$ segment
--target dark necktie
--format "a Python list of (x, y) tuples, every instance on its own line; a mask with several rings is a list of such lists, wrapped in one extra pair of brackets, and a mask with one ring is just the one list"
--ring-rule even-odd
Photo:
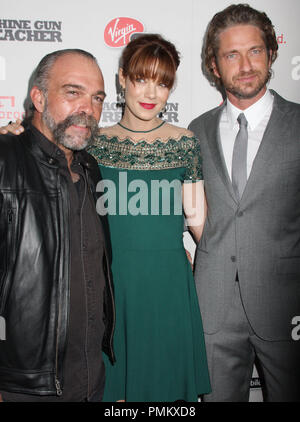
[(248, 123), (243, 112), (237, 118), (240, 128), (235, 140), (233, 151), (232, 162), (232, 183), (234, 191), (239, 200), (241, 199), (247, 180), (247, 156), (248, 134), (247, 127)]

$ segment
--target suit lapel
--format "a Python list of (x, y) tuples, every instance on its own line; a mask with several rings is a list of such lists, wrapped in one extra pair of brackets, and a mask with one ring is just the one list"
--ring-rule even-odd
[[(247, 182), (243, 195), (240, 202), (244, 202), (255, 189), (258, 183), (262, 183), (262, 178), (264, 178), (267, 162), (271, 157), (277, 148), (282, 144), (282, 140), (286, 137), (289, 131), (287, 119), (284, 119), (283, 105), (283, 99), (275, 92), (271, 90), (274, 97), (273, 109), (267, 126), (265, 131), (258, 151), (253, 163), (252, 169)], [(215, 166), (224, 185), (235, 205), (239, 203), (235, 195), (224, 158), (220, 137), (220, 121), (223, 109), (226, 105), (226, 100), (222, 106), (212, 111), (206, 122), (206, 128), (207, 140)]]
[(253, 163), (252, 169), (247, 182), (241, 201), (245, 201), (251, 192), (253, 192), (258, 183), (262, 183), (262, 178), (264, 178), (267, 164), (268, 161), (276, 150), (278, 146), (282, 145), (282, 142), (289, 132), (289, 128), (287, 127), (287, 119), (284, 119), (284, 114), (281, 107), (281, 97), (273, 91), (274, 99), (273, 109), (267, 126), (262, 139), (260, 146)]
[(230, 178), (228, 172), (223, 153), (220, 136), (220, 121), (223, 110), (226, 105), (226, 100), (222, 106), (214, 110), (207, 121), (207, 126), (206, 130), (208, 143), (214, 163), (221, 179), (230, 196), (235, 204), (239, 203), (235, 195)]

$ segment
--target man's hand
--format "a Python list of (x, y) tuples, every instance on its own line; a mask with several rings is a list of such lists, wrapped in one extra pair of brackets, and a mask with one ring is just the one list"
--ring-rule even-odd
[(16, 122), (11, 122), (7, 125), (2, 127), (0, 127), (0, 134), (3, 134), (12, 133), (16, 135), (18, 135), (24, 131), (24, 127), (21, 124), (21, 120), (17, 118)]

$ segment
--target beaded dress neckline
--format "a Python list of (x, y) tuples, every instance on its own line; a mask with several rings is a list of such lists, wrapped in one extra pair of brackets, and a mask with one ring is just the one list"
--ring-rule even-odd
[(179, 139), (170, 138), (164, 142), (158, 139), (152, 143), (142, 140), (134, 143), (131, 139), (127, 138), (121, 140), (116, 136), (108, 137), (102, 133), (97, 138), (94, 144), (87, 151), (94, 156), (99, 164), (104, 166), (132, 170), (160, 170), (184, 167), (187, 169), (187, 180), (198, 180), (202, 178), (202, 161), (199, 141), (193, 136), (182, 135)]

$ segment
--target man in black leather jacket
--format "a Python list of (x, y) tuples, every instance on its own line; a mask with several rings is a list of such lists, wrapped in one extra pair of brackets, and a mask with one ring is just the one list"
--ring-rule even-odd
[(98, 125), (105, 96), (103, 77), (94, 57), (82, 50), (62, 50), (45, 56), (37, 67), (30, 95), (34, 112), (29, 127), (19, 136), (9, 134), (0, 136), (0, 315), (1, 319), (0, 346), (0, 390), (4, 401), (101, 401), (104, 385), (104, 369), (101, 347), (114, 362), (112, 339), (114, 325), (114, 307), (110, 268), (110, 252), (105, 221), (101, 221), (96, 212), (95, 203), (96, 198), (95, 187), (101, 176), (96, 161), (84, 150), (98, 131)]

